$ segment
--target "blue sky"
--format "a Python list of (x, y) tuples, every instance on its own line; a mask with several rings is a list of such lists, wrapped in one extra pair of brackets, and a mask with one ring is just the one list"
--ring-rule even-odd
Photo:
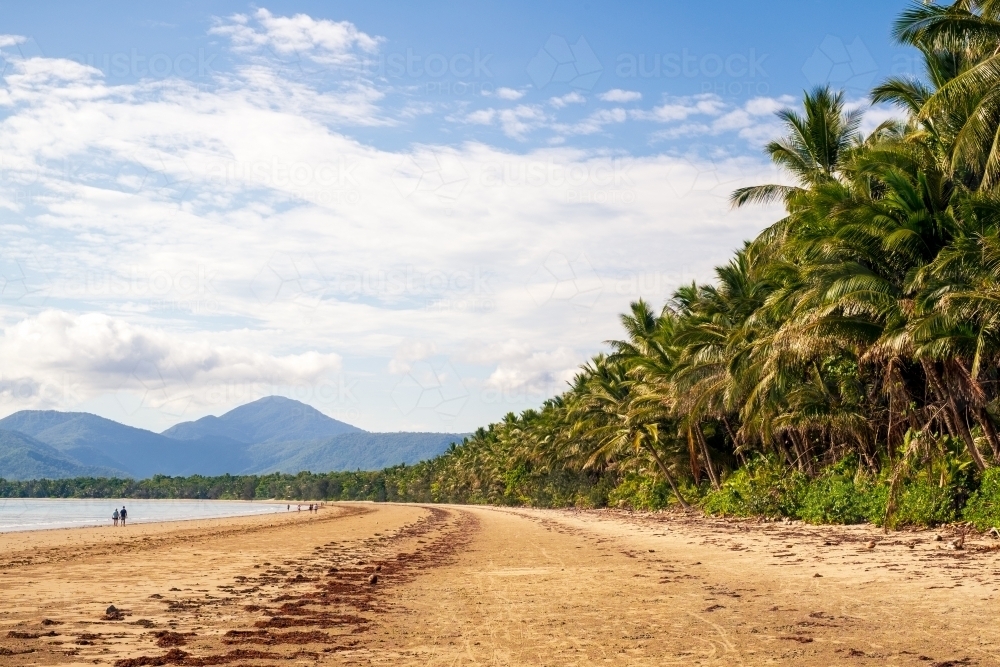
[[(917, 74), (912, 54), (890, 43), (890, 24), (903, 3), (811, 2), (756, 3), (438, 3), (198, 2), (176, 6), (124, 3), (1, 4), (0, 222), (6, 241), (0, 257), (4, 289), (0, 299), (0, 412), (32, 408), (83, 409), (156, 430), (275, 392), (299, 398), (334, 416), (372, 430), (467, 430), (552, 396), (603, 340), (617, 335), (615, 315), (640, 296), (661, 304), (680, 283), (710, 279), (712, 268), (779, 214), (776, 210), (729, 211), (725, 197), (737, 186), (782, 178), (760, 157), (760, 146), (777, 132), (774, 111), (797, 103), (803, 89), (825, 84), (846, 89), (851, 104), (864, 105), (864, 91), (889, 74)], [(867, 127), (887, 117), (887, 109), (872, 109)]]

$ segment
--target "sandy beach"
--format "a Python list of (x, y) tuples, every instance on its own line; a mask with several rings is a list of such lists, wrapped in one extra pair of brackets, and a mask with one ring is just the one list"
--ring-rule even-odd
[(323, 511), (129, 526), (0, 534), (0, 665), (285, 665), (289, 664), (552, 665), (832, 665), (1000, 665), (1000, 634), (996, 630), (1000, 576), (1000, 540), (970, 534), (956, 550), (951, 530), (885, 533), (873, 528), (725, 521), (692, 516), (358, 503), (328, 505)]

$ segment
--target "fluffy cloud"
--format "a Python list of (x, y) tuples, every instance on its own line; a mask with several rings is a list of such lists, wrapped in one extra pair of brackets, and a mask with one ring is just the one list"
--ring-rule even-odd
[(501, 358), (496, 368), (484, 383), (486, 388), (508, 402), (530, 396), (536, 403), (559, 393), (567, 388), (567, 384), (579, 370), (581, 362), (578, 353), (567, 347), (557, 347), (551, 350), (530, 350), (525, 346), (512, 341), (498, 346), (497, 352)]
[(598, 109), (582, 120), (576, 123), (566, 125), (560, 124), (555, 126), (558, 131), (569, 134), (579, 134), (584, 135), (597, 133), (604, 129), (605, 125), (623, 123), (627, 120), (627, 114), (625, 110), (620, 108), (614, 108), (612, 109)]
[(496, 90), (495, 95), (501, 99), (508, 100), (517, 100), (524, 96), (524, 92), (505, 87), (501, 87)]
[(610, 102), (623, 103), (638, 101), (642, 99), (642, 93), (635, 91), (628, 91), (621, 89), (612, 89), (598, 96), (601, 100)]
[(303, 13), (288, 17), (275, 16), (265, 8), (259, 8), (251, 15), (237, 13), (211, 27), (210, 33), (228, 37), (237, 51), (255, 52), (261, 49), (270, 49), (281, 55), (303, 55), (323, 64), (341, 65), (356, 62), (358, 52), (374, 54), (383, 38), (371, 36), (357, 29), (355, 25), (347, 21), (317, 20)]
[(556, 108), (563, 108), (572, 104), (582, 104), (586, 102), (586, 98), (578, 92), (574, 91), (564, 95), (552, 97), (549, 100), (549, 104)]
[(239, 386), (278, 387), (314, 384), (342, 369), (340, 355), (311, 351), (299, 354), (273, 355), (253, 348), (141, 326), (95, 313), (76, 315), (61, 311), (47, 310), (5, 328), (0, 336), (0, 366), (4, 369), (0, 384), (0, 399), (9, 409), (62, 407), (110, 392), (126, 403), (146, 403), (146, 407), (161, 408), (211, 405), (220, 388)]

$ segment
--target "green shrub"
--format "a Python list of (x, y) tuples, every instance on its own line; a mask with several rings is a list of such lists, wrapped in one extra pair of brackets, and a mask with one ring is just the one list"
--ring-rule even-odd
[(635, 473), (630, 473), (625, 476), (615, 488), (610, 491), (607, 502), (608, 506), (626, 508), (637, 510), (655, 510), (664, 508), (676, 501), (668, 483), (654, 479), (647, 475), (642, 475)]
[(990, 528), (1000, 528), (1000, 468), (990, 468), (983, 474), (980, 486), (969, 498), (964, 509), (963, 518), (972, 523), (980, 530), (986, 530)]
[(956, 520), (955, 493), (953, 488), (947, 486), (943, 487), (923, 479), (917, 479), (905, 483), (900, 494), (898, 508), (891, 518), (891, 526), (910, 525), (931, 526)]
[(804, 475), (770, 459), (759, 458), (734, 472), (725, 479), (720, 490), (709, 492), (701, 502), (703, 509), (712, 515), (745, 517), (758, 516), (770, 517), (795, 516), (801, 494), (806, 480)]
[(796, 513), (798, 517), (810, 523), (856, 524), (869, 520), (867, 499), (864, 493), (858, 489), (852, 476), (843, 474), (841, 470), (831, 469), (807, 484), (801, 496), (800, 503)]

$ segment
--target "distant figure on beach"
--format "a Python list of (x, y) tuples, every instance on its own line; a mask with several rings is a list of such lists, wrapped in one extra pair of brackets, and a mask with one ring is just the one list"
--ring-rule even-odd
[(286, 510), (289, 511), (290, 511), (290, 504), (288, 505), (286, 505)]
[(298, 511), (301, 512), (301, 505), (298, 505), (297, 508)]
[(119, 513), (117, 509), (118, 508), (116, 508), (113, 513), (112, 517), (113, 521), (113, 525), (116, 526), (118, 525), (119, 517)]
[(127, 515), (127, 511), (124, 505), (120, 512), (121, 525), (125, 527)]

